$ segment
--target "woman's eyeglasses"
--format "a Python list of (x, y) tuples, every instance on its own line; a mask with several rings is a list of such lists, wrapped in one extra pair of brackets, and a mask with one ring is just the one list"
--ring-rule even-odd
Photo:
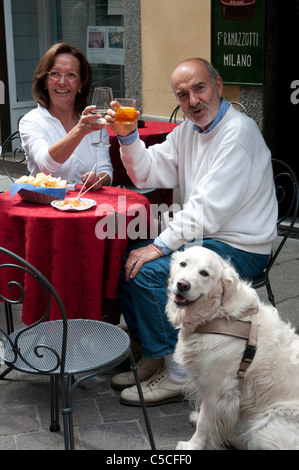
[(75, 81), (79, 76), (77, 73), (73, 72), (62, 73), (57, 71), (51, 71), (46, 73), (48, 74), (50, 79), (53, 80), (58, 81), (62, 79), (62, 77), (69, 81)]

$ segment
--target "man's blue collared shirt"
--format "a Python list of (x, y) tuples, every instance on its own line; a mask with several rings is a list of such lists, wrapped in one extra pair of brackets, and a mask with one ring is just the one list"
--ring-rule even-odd
[(222, 101), (220, 108), (216, 117), (212, 123), (210, 125), (205, 131), (202, 131), (198, 126), (194, 124), (193, 127), (193, 129), (201, 133), (207, 133), (211, 131), (222, 119), (226, 113), (230, 105), (226, 100), (227, 99), (223, 98)]

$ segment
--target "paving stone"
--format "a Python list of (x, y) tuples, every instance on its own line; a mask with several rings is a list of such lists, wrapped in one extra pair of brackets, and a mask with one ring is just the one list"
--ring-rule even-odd
[(122, 449), (129, 450), (149, 450), (150, 448), (149, 444), (146, 440), (137, 422), (116, 422), (114, 423), (109, 423), (97, 426), (90, 427), (84, 426), (80, 428), (80, 432), (85, 450), (118, 450)]
[[(75, 446), (76, 450), (150, 450), (144, 419), (141, 408), (121, 405), (119, 401), (120, 392), (112, 389), (110, 385), (111, 375), (124, 370), (124, 366), (116, 369), (100, 377), (95, 377), (81, 383), (74, 394), (74, 424)], [(55, 433), (49, 432), (50, 416), (50, 393), (48, 377), (28, 375), (13, 371), (0, 383), (0, 450), (64, 450), (63, 424), (61, 419), (61, 431)], [(270, 275), (278, 310), (285, 321), (290, 321), (299, 330), (299, 313), (298, 309), (299, 293), (299, 237), (288, 239)], [(194, 431), (188, 419), (190, 404), (187, 400), (181, 403), (175, 403), (147, 408), (157, 449), (162, 450), (174, 450), (178, 440), (189, 440)], [(15, 328), (23, 326), (21, 319), (21, 307), (14, 308)], [(5, 177), (0, 175), (0, 190), (8, 190), (10, 184)], [(257, 291), (263, 301), (268, 302), (266, 288), (262, 288)], [(0, 327), (5, 324), (4, 309), (0, 301)], [(0, 373), (4, 370), (2, 365)]]
[(37, 414), (36, 409), (32, 404), (31, 406), (17, 407), (0, 409), (0, 436), (7, 436), (11, 434), (15, 435), (19, 433), (30, 433), (34, 431), (38, 431), (40, 429), (39, 422)]

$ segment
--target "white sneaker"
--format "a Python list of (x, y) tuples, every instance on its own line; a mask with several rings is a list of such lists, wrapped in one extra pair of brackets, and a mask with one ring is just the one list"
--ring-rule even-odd
[[(171, 377), (165, 368), (160, 368), (150, 379), (141, 383), (141, 386), (146, 406), (155, 406), (171, 402), (184, 401), (184, 387), (187, 381), (183, 380), (176, 380)], [(120, 402), (123, 404), (137, 406), (141, 406), (137, 386), (135, 385), (122, 391), (120, 398)]]
[[(152, 358), (142, 356), (136, 365), (138, 366), (137, 372), (141, 382), (151, 377), (159, 368), (163, 366), (164, 362), (164, 359)], [(131, 386), (136, 384), (133, 371), (127, 371), (129, 372), (120, 373), (116, 375), (112, 379), (111, 384), (113, 388), (117, 389), (122, 390), (127, 387), (131, 387)]]
[(128, 327), (124, 318), (123, 314), (121, 314), (120, 319), (120, 321), (118, 325), (117, 326), (122, 329), (126, 331), (128, 330)]

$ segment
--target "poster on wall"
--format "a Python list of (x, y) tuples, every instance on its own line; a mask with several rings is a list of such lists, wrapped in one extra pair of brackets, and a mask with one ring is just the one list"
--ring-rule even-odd
[(211, 23), (212, 30), (211, 39), (211, 59), (213, 64), (220, 74), (225, 84), (264, 85), (264, 61), (265, 39), (265, 0), (212, 0)]
[(105, 63), (124, 65), (124, 51), (123, 38), (124, 28), (117, 26), (107, 26), (107, 62)]
[(90, 64), (113, 64), (124, 65), (124, 60), (123, 35), (124, 27), (112, 26), (88, 26), (87, 31), (87, 58)]
[(88, 26), (87, 31), (87, 58), (90, 64), (106, 63), (106, 27), (96, 26)]

